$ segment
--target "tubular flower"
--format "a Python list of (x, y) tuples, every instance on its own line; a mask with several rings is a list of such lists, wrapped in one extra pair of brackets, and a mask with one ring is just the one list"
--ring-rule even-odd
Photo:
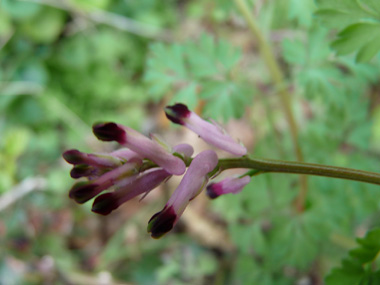
[(162, 169), (151, 169), (141, 174), (135, 179), (129, 183), (121, 187), (116, 188), (116, 190), (112, 192), (103, 194), (98, 196), (93, 202), (92, 211), (99, 214), (107, 215), (124, 203), (137, 196), (144, 193), (148, 193), (159, 185), (172, 175)]
[(110, 155), (119, 159), (124, 162), (133, 161), (138, 161), (140, 160), (142, 162), (143, 157), (141, 156), (137, 153), (129, 149), (125, 148), (121, 148), (110, 153)]
[(108, 171), (121, 165), (122, 165), (121, 159), (112, 155), (100, 154), (89, 154), (81, 152), (75, 149), (71, 149), (63, 153), (63, 158), (69, 163), (74, 165), (70, 173), (71, 177), (73, 178), (88, 177), (92, 179), (97, 177)]
[(218, 158), (215, 152), (211, 150), (205, 150), (196, 156), (192, 161), (188, 169), (178, 187), (168, 201), (163, 210), (155, 214), (150, 220), (148, 226), (148, 230), (153, 238), (159, 238), (172, 229), (184, 211), (189, 202), (197, 196), (204, 188), (208, 181), (208, 173), (212, 171), (216, 166), (218, 162)]
[(222, 195), (230, 193), (236, 194), (241, 192), (242, 190), (250, 181), (251, 180), (249, 176), (242, 176), (244, 177), (238, 178), (228, 177), (221, 181), (216, 183), (210, 183), (207, 187), (206, 192), (208, 196), (212, 199), (214, 199)]
[(127, 180), (133, 180), (135, 175), (137, 171), (137, 163), (127, 163), (106, 173), (88, 183), (84, 182), (79, 182), (73, 186), (69, 193), (69, 197), (73, 199), (78, 203), (84, 203), (93, 198), (100, 193), (105, 190), (116, 184), (121, 183), (125, 184)]
[(140, 133), (130, 128), (116, 123), (109, 122), (107, 123), (101, 123), (93, 125), (93, 132), (98, 139), (105, 141), (115, 141), (137, 153), (143, 157), (149, 159), (160, 166), (171, 174), (178, 175), (182, 175), (186, 169), (185, 163), (179, 158), (173, 155), (169, 152), (161, 145), (155, 141), (153, 141)]
[(93, 166), (104, 167), (113, 168), (121, 165), (120, 159), (118, 159), (111, 155), (93, 154), (89, 154), (81, 152), (75, 149), (71, 149), (63, 153), (63, 157), (67, 162), (75, 165), (80, 164), (85, 164)]
[(174, 104), (176, 105), (166, 107), (165, 112), (168, 119), (177, 124), (183, 125), (191, 130), (197, 134), (205, 141), (210, 144), (230, 153), (236, 156), (241, 156), (246, 155), (247, 151), (245, 147), (237, 142), (233, 139), (218, 126), (204, 120), (195, 113), (189, 110), (186, 105), (182, 104)]

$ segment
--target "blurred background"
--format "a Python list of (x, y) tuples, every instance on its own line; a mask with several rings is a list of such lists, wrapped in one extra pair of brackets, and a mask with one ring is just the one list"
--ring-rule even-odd
[[(268, 174), (256, 176), (240, 195), (227, 195), (210, 202), (203, 193), (195, 199), (173, 231), (161, 239), (154, 241), (146, 231), (148, 219), (163, 207), (179, 180), (173, 180), (154, 191), (143, 200), (134, 199), (105, 218), (91, 212), (91, 203), (79, 206), (67, 197), (73, 181), (69, 176), (70, 166), (60, 157), (63, 151), (74, 148), (87, 152), (106, 152), (117, 148), (116, 144), (98, 142), (91, 133), (92, 124), (99, 121), (114, 121), (134, 128), (144, 133), (156, 132), (173, 144), (191, 141), (197, 152), (208, 147), (194, 135), (169, 123), (164, 116), (163, 107), (174, 102), (183, 102), (203, 116), (218, 121), (235, 137), (244, 142), (253, 157), (296, 160), (289, 127), (276, 86), (258, 49), (258, 44), (233, 1), (191, 0), (0, 0), (0, 284), (323, 284), (323, 278), (355, 244), (355, 237), (364, 235), (367, 230), (379, 224), (380, 192), (378, 187), (349, 181), (310, 177), (302, 211), (294, 205), (300, 193), (298, 176), (294, 175)], [(344, 166), (376, 172), (380, 172), (380, 56), (376, 56), (368, 63), (357, 63), (353, 55), (337, 55), (329, 46), (342, 22), (324, 22), (313, 15), (319, 8), (313, 0), (255, 0), (248, 2), (262, 34), (267, 38), (284, 76), (284, 85), (289, 92), (302, 152), (307, 162)]]

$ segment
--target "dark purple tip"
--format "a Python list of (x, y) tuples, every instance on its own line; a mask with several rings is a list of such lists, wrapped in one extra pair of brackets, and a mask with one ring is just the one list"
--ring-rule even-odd
[(75, 179), (83, 177), (87, 177), (92, 175), (96, 173), (96, 172), (95, 168), (86, 164), (76, 164), (78, 165), (74, 165), (74, 166), (70, 172), (70, 176)]
[(117, 197), (113, 194), (115, 193), (106, 193), (99, 196), (94, 200), (92, 208), (92, 212), (103, 215), (107, 215), (109, 214), (120, 206)]
[(96, 137), (100, 140), (105, 141), (116, 141), (120, 143), (121, 144), (125, 142), (126, 140), (126, 134), (124, 130), (115, 123), (111, 122), (107, 122), (109, 123), (98, 123), (93, 125), (93, 132)]
[(69, 193), (69, 198), (74, 199), (77, 203), (82, 204), (86, 202), (94, 197), (100, 193), (101, 191), (97, 184), (90, 184), (87, 182), (80, 182), (75, 184), (72, 188)]
[(218, 190), (220, 190), (218, 186), (218, 184), (214, 183), (212, 183), (208, 185), (206, 189), (206, 193), (207, 195), (210, 199), (214, 199), (220, 196), (220, 194)]
[(68, 163), (73, 164), (78, 164), (83, 163), (83, 154), (79, 151), (75, 149), (65, 151), (62, 155), (63, 157)]
[(148, 227), (147, 229), (150, 234), (151, 232), (151, 237), (157, 239), (161, 237), (172, 229), (177, 216), (172, 206), (170, 207), (166, 207), (161, 211), (152, 216), (148, 223)]
[(187, 107), (186, 105), (178, 103), (172, 106), (169, 106), (165, 107), (165, 111), (166, 117), (174, 123), (182, 125), (184, 124), (183, 119), (189, 116), (191, 112)]

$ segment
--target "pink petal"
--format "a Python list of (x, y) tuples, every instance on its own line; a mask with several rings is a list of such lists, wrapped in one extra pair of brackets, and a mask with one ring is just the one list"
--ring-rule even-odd
[(213, 124), (209, 122), (204, 120), (195, 113), (191, 111), (183, 104), (175, 104), (175, 105), (166, 107), (165, 109), (166, 115), (172, 122), (183, 125), (191, 130), (197, 134), (205, 141), (210, 144), (230, 153), (237, 156), (241, 156), (246, 155), (247, 151), (245, 147), (233, 139), (226, 133), (220, 129), (220, 127)]

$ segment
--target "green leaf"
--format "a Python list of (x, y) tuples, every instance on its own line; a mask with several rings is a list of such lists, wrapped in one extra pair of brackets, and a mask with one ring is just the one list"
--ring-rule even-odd
[(63, 11), (52, 8), (46, 7), (32, 18), (22, 23), (21, 30), (24, 33), (34, 41), (37, 43), (50, 43), (54, 41), (58, 36), (61, 32), (66, 16), (66, 15)]
[(325, 7), (327, 6), (333, 9), (339, 10), (348, 13), (355, 13), (359, 12), (361, 8), (357, 0), (317, 0), (318, 5)]
[(344, 29), (337, 35), (337, 39), (332, 43), (332, 47), (337, 51), (338, 55), (344, 55), (357, 52), (356, 61), (359, 62), (366, 62), (372, 59), (380, 49), (380, 2), (375, 0), (357, 0), (353, 1), (339, 0), (328, 1), (324, 0), (318, 1), (320, 8), (315, 15), (326, 25), (335, 28)]
[(311, 25), (312, 21), (312, 14), (316, 6), (313, 0), (291, 0), (289, 4), (289, 10), (288, 15), (290, 19), (296, 19), (299, 24), (303, 26), (308, 27)]
[(287, 62), (293, 64), (293, 63), (302, 65), (306, 63), (307, 57), (305, 46), (300, 40), (292, 41), (288, 39), (285, 39), (282, 43), (282, 48), (284, 57)]
[(194, 109), (196, 107), (197, 103), (197, 90), (198, 86), (194, 83), (190, 83), (190, 84), (180, 90), (170, 101), (170, 103), (182, 102), (183, 103), (187, 105), (190, 109)]
[(370, 9), (376, 11), (379, 15), (380, 13), (380, 1), (376, 0), (367, 0), (363, 1), (360, 1)]
[(358, 62), (367, 62), (371, 60), (377, 53), (380, 49), (380, 37), (376, 37), (370, 41), (360, 49), (358, 53), (356, 58)]
[[(213, 94), (209, 89), (206, 94), (213, 97), (206, 103), (204, 111), (205, 115), (217, 119), (221, 119), (226, 121), (230, 118), (239, 118), (243, 115), (245, 110), (245, 106), (249, 106), (252, 99), (248, 89), (230, 82), (219, 82), (219, 85), (214, 84), (215, 89)], [(202, 96), (205, 97), (204, 93)]]
[(226, 41), (219, 41), (215, 48), (215, 56), (218, 67), (223, 69), (224, 72), (227, 72), (235, 67), (242, 55), (241, 54), (241, 50), (237, 49), (232, 46)]
[(380, 270), (373, 271), (373, 265), (368, 267), (366, 265), (375, 261), (380, 251), (380, 228), (376, 228), (368, 232), (364, 238), (358, 238), (357, 241), (359, 247), (354, 249), (349, 252), (349, 257), (343, 260), (340, 268), (334, 268), (325, 280), (327, 285), (336, 285), (351, 284), (355, 285), (366, 284), (380, 284)]
[(36, 3), (28, 2), (24, 1), (4, 0), (2, 0), (0, 3), (1, 10), (3, 10), (8, 13), (12, 18), (17, 19), (25, 19), (30, 18), (34, 16), (39, 12), (42, 7), (42, 6)]
[(355, 50), (359, 50), (369, 42), (376, 36), (379, 41), (380, 37), (380, 24), (370, 23), (358, 23), (349, 26), (338, 34), (338, 39), (332, 43), (332, 47), (337, 50), (338, 54), (343, 55), (348, 54), (355, 51)]
[(8, 132), (3, 138), (3, 146), (2, 146), (4, 154), (8, 156), (8, 158), (16, 159), (17, 157), (23, 153), (27, 146), (29, 139), (30, 134), (29, 133), (26, 129), (15, 129), (13, 130)]
[(189, 82), (189, 75), (185, 66), (184, 55), (185, 50), (183, 46), (176, 44), (171, 45), (155, 44), (150, 46), (150, 54), (147, 60), (147, 72), (145, 73), (144, 80), (151, 86), (149, 90), (152, 99), (159, 101), (164, 96), (166, 92), (170, 91), (176, 84)]
[(241, 52), (227, 42), (222, 40), (215, 41), (213, 37), (203, 34), (198, 41), (190, 42), (181, 45), (177, 44), (169, 45), (155, 44), (150, 47), (150, 55), (147, 61), (147, 69), (144, 78), (150, 87), (149, 91), (151, 100), (160, 101), (165, 94), (173, 93), (174, 94), (170, 100), (172, 102), (182, 102), (194, 108), (197, 104), (200, 97), (207, 101), (204, 110), (205, 114), (216, 119), (220, 118), (227, 120), (232, 117), (238, 118), (241, 117), (245, 110), (244, 106), (250, 104), (251, 100), (250, 91), (245, 86), (244, 81), (233, 77), (233, 71), (238, 64), (241, 57)]
[(341, 28), (352, 23), (353, 22), (358, 21), (360, 20), (360, 16), (356, 15), (357, 16), (354, 16), (346, 12), (338, 11), (340, 10), (328, 9), (321, 9), (314, 13), (314, 14), (317, 18), (318, 19), (325, 25), (332, 28)]
[(282, 219), (279, 225), (276, 227), (275, 232), (272, 238), (273, 245), (273, 251), (275, 255), (276, 262), (280, 265), (293, 266), (300, 269), (305, 268), (309, 265), (317, 255), (320, 250), (320, 241), (326, 239), (330, 230), (330, 225), (322, 217), (322, 212), (312, 209), (307, 211), (300, 216), (293, 217), (286, 220)]
[(196, 77), (194, 78), (211, 77), (218, 74), (218, 70), (216, 54), (215, 55), (216, 49), (215, 43), (213, 38), (204, 34), (203, 34), (198, 42), (194, 42), (188, 45), (186, 50), (187, 60), (188, 65), (191, 70), (191, 73)]

